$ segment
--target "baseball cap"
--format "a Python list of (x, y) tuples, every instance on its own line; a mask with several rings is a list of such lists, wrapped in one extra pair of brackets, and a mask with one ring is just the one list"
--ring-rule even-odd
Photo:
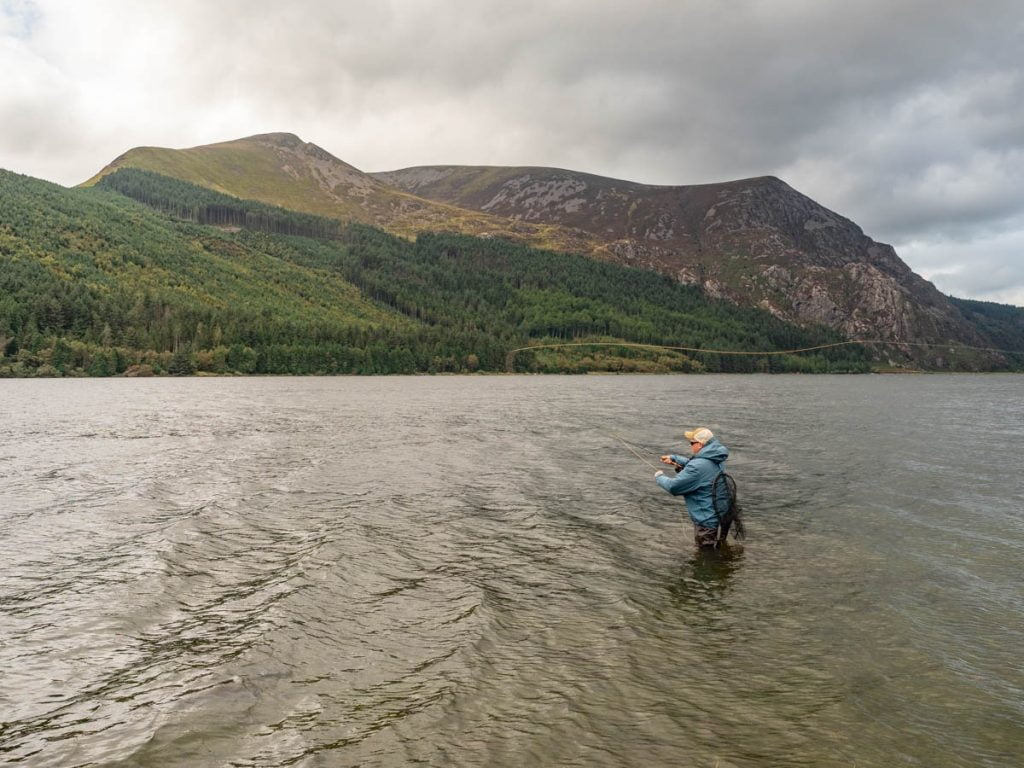
[(684, 432), (684, 435), (687, 440), (691, 442), (698, 442), (705, 444), (714, 437), (712, 430), (702, 427), (693, 430)]

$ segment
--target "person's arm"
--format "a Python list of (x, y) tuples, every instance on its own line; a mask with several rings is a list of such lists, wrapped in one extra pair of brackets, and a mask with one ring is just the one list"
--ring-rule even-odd
[(698, 468), (689, 463), (673, 479), (663, 474), (656, 476), (656, 482), (667, 491), (674, 496), (681, 495), (693, 491), (701, 485), (701, 475)]

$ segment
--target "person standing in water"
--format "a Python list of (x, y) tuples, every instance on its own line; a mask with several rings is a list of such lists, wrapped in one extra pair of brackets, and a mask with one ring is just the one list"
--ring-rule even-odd
[(692, 458), (686, 458), (673, 454), (660, 456), (662, 463), (676, 466), (679, 470), (675, 477), (669, 477), (660, 469), (655, 474), (655, 481), (673, 496), (683, 495), (689, 515), (694, 525), (694, 539), (698, 548), (714, 548), (718, 542), (718, 530), (721, 523), (712, 500), (712, 487), (716, 477), (723, 471), (729, 451), (713, 434), (709, 429), (702, 427), (683, 433), (691, 446)]

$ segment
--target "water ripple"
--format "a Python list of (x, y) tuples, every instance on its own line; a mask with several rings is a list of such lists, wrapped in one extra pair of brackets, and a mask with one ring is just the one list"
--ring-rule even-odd
[[(1024, 642), (1024, 591), (1017, 571), (1024, 540), (1023, 492), (1013, 459), (1024, 445), (1019, 377), (721, 377), (711, 376), (51, 381), (0, 381), (0, 404), (13, 403), (0, 433), (0, 762), (46, 766), (572, 766), (1017, 766), (1024, 737), (1024, 682), (1015, 652)], [(749, 541), (714, 554), (694, 553), (679, 501), (659, 492), (645, 468), (610, 432), (653, 455), (679, 446), (681, 428), (701, 422), (727, 437), (748, 514)], [(1008, 442), (994, 456), (984, 434)]]

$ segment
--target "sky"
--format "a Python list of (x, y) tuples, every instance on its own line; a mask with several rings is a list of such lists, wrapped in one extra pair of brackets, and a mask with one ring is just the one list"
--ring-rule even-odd
[(1024, 305), (1024, 12), (1018, 0), (858, 0), (335, 0), (0, 0), (0, 167), (70, 186), (82, 182), (127, 149), (140, 145), (188, 147), (273, 131), (292, 132), (366, 172), (436, 164), (553, 166), (651, 184), (696, 184), (771, 174), (861, 226), (868, 236), (891, 245), (911, 267), (949, 295)]

